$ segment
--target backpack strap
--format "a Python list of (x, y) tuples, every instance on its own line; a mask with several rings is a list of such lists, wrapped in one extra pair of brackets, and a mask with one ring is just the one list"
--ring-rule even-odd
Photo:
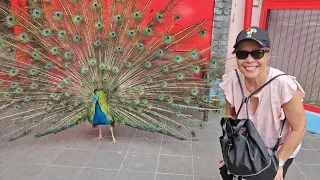
[(278, 149), (280, 145), (280, 142), (282, 138), (282, 132), (286, 121), (286, 117), (283, 121), (282, 126), (280, 130), (280, 134), (278, 138), (277, 139), (276, 143), (273, 149), (272, 148), (273, 152), (276, 152)]
[(251, 97), (259, 92), (267, 85), (272, 82), (272, 81), (280, 76), (286, 75), (288, 75), (284, 73), (282, 74), (277, 75), (272, 78), (265, 83), (257, 89), (247, 97), (245, 97), (245, 96), (242, 84), (237, 69), (235, 69), (238, 80), (242, 94), (242, 102), (239, 109), (238, 108), (238, 112), (236, 114), (236, 118), (237, 118), (244, 103), (245, 105), (246, 103), (246, 109), (247, 119), (249, 119), (248, 106), (248, 102)]

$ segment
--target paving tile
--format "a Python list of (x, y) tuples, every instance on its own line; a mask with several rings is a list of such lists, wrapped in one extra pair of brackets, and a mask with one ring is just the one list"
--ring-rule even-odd
[(188, 142), (180, 141), (182, 142), (176, 141), (163, 141), (162, 143), (161, 152), (160, 152), (161, 154), (170, 155), (175, 155), (188, 156), (192, 156), (192, 145), (190, 141)]
[(3, 162), (0, 162), (0, 176), (1, 178), (1, 174), (5, 172), (8, 168), (8, 164)]
[[(119, 137), (124, 137), (133, 138), (135, 133), (137, 130), (134, 128), (123, 126), (116, 126), (113, 130), (115, 138), (117, 139)], [(106, 132), (106, 136), (112, 137), (111, 132), (109, 129), (107, 133)]]
[(292, 180), (305, 180), (305, 177), (304, 176), (298, 168), (296, 164), (294, 163), (292, 163), (287, 172), (285, 179)]
[(102, 151), (106, 151), (123, 152), (127, 152), (131, 142), (132, 138), (117, 138), (118, 143), (114, 144), (110, 144), (112, 140), (112, 139), (104, 138), (98, 148), (98, 150)]
[(76, 180), (82, 169), (80, 168), (68, 167), (52, 166), (48, 166), (47, 168), (41, 175), (38, 179), (41, 180)]
[(196, 176), (195, 175), (194, 180), (220, 180), (223, 178), (210, 177)]
[(22, 157), (18, 160), (17, 161), (25, 163), (37, 164), (41, 164), (48, 165), (53, 161), (62, 150), (61, 148), (52, 148), (38, 147), (34, 147)]
[(206, 122), (205, 121), (204, 126), (202, 130), (209, 131), (217, 131), (221, 129), (220, 125), (213, 121), (209, 121), (211, 122)]
[(22, 180), (20, 179), (27, 180), (34, 180), (45, 170), (46, 166), (42, 165), (23, 164), (12, 163), (8, 164), (8, 168), (1, 176), (1, 180)]
[(156, 180), (193, 180), (193, 176), (180, 175), (166, 174), (157, 174), (157, 176)]
[(12, 146), (17, 145), (32, 146), (34, 146), (38, 141), (38, 139), (33, 136), (28, 136), (21, 138), (11, 142), (6, 142)]
[(319, 180), (320, 174), (320, 165), (309, 165), (297, 164), (297, 165), (303, 173), (307, 179), (308, 180)]
[(309, 137), (304, 138), (304, 142), (305, 140), (309, 145), (315, 149), (319, 149), (320, 151), (320, 135), (319, 137), (311, 138), (307, 138)]
[(200, 130), (196, 131), (196, 137), (200, 139), (199, 140), (195, 142), (204, 142), (215, 143), (219, 143), (219, 140), (217, 131), (198, 131)]
[(320, 164), (320, 155), (314, 150), (309, 150), (301, 149), (296, 158), (295, 157), (295, 162), (298, 164)]
[(116, 176), (118, 172), (118, 170), (109, 170), (97, 169), (85, 168), (81, 173), (78, 179), (79, 180), (115, 180)]
[(305, 141), (307, 140), (303, 140), (302, 143), (301, 149), (313, 149), (313, 147), (307, 142)]
[(9, 143), (2, 143), (4, 144), (0, 144), (0, 157), (2, 154), (3, 153), (9, 148), (10, 148), (10, 147)]
[(119, 169), (123, 161), (125, 156), (125, 152), (110, 152), (100, 151), (96, 151), (86, 166), (86, 167), (95, 168), (114, 169)]
[[(164, 135), (163, 136), (163, 140), (166, 141), (177, 141), (181, 142), (182, 140), (180, 140), (176, 138), (170, 136)], [(189, 140), (184, 140), (182, 141), (185, 142), (192, 142)]]
[(65, 130), (64, 132), (68, 134), (78, 134), (84, 127), (88, 125), (88, 123), (82, 123), (78, 125), (71, 128)]
[(100, 142), (99, 140), (96, 140), (97, 136), (90, 135), (86, 135), (78, 134), (70, 143), (67, 147), (68, 148), (84, 149), (89, 150), (94, 150), (99, 146)]
[[(90, 136), (95, 136), (97, 138), (99, 135), (99, 129), (98, 127), (94, 128), (93, 128), (91, 124), (87, 123), (85, 124), (84, 124), (79, 134), (82, 135), (87, 136), (85, 135)], [(109, 130), (109, 126), (101, 126), (102, 135), (105, 136), (107, 134)]]
[(305, 137), (316, 137), (320, 138), (320, 135), (312, 133), (306, 132), (305, 135)]
[(93, 151), (87, 150), (66, 149), (64, 149), (54, 161), (52, 164), (53, 165), (68, 166), (79, 167), (83, 167), (89, 159), (93, 153)]
[(38, 138), (37, 144), (34, 146), (49, 147), (63, 148), (67, 146), (75, 136), (75, 134), (69, 134), (65, 132), (60, 132), (62, 133), (54, 134)]
[(136, 153), (144, 153), (159, 154), (160, 151), (161, 141), (157, 140), (153, 140), (137, 139), (133, 139), (131, 146), (129, 149), (129, 152)]
[(219, 170), (218, 167), (218, 160), (215, 158), (206, 158), (194, 157), (193, 159), (194, 171), (194, 175), (197, 176), (207, 176), (219, 178), (220, 176)]
[(123, 165), (121, 169), (122, 170), (140, 171), (151, 172), (156, 172), (156, 169), (159, 155), (147, 154), (142, 154), (128, 153), (126, 157)]
[(162, 137), (163, 135), (159, 133), (154, 132), (156, 133), (148, 132), (150, 131), (137, 130), (136, 134), (135, 134), (134, 138), (143, 139), (151, 139), (162, 140)]
[(162, 173), (182, 174), (185, 175), (191, 175), (193, 174), (192, 165), (192, 157), (173, 156), (161, 155), (160, 156), (159, 163), (157, 172)]
[(32, 146), (20, 145), (12, 145), (4, 150), (0, 156), (0, 161), (5, 162), (16, 162), (23, 157), (28, 153), (31, 148), (32, 150)]
[(155, 173), (140, 172), (124, 171), (120, 171), (120, 172), (116, 180), (154, 180), (155, 178)]
[(193, 156), (198, 157), (215, 157), (219, 158), (222, 157), (221, 149), (220, 144), (216, 143), (217, 144), (211, 143), (193, 142), (193, 146), (192, 144), (193, 150)]

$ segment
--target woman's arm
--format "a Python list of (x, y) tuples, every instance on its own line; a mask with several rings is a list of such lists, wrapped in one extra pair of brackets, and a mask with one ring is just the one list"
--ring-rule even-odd
[(286, 139), (283, 145), (279, 151), (278, 150), (278, 155), (279, 159), (286, 161), (293, 153), (296, 149), (302, 140), (305, 134), (306, 125), (306, 121), (305, 112), (302, 102), (302, 98), (299, 92), (297, 90), (291, 100), (284, 104), (283, 103), (283, 107), (286, 118), (290, 125), (292, 130), (291, 131), (286, 138)]

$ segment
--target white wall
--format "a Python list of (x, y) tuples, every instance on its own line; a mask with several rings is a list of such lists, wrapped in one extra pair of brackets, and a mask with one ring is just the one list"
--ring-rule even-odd
[[(237, 36), (239, 32), (243, 29), (244, 23), (245, 3), (246, 0), (233, 0), (232, 5), (231, 12), (231, 16), (229, 32), (228, 47), (227, 59), (226, 64), (226, 72), (228, 72), (233, 69), (236, 68), (236, 62), (234, 57), (235, 56), (231, 54), (233, 50), (233, 46), (235, 42)], [(259, 5), (260, 6), (253, 6), (252, 15), (252, 26), (259, 26), (260, 18), (260, 14), (261, 10), (262, 0), (260, 0)]]

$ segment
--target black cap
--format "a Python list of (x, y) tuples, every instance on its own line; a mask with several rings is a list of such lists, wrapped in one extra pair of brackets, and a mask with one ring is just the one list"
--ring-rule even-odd
[(243, 30), (238, 34), (235, 45), (232, 47), (237, 48), (238, 44), (244, 40), (253, 40), (257, 42), (263, 47), (270, 47), (270, 39), (267, 31), (264, 29), (254, 26), (251, 27), (246, 30)]

